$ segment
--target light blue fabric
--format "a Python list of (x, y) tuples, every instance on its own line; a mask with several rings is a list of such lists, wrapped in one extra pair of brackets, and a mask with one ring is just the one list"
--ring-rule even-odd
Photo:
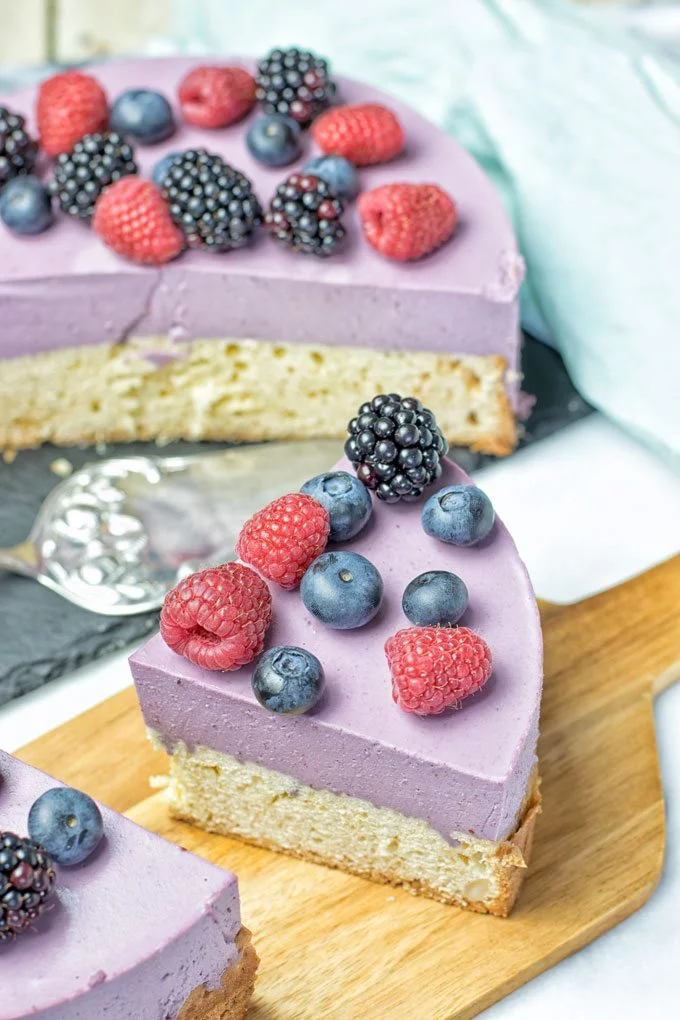
[(583, 396), (647, 441), (680, 458), (680, 69), (671, 52), (626, 31), (601, 12), (546, 0), (296, 0), (292, 22), (290, 5), (271, 0), (225, 5), (220, 0), (177, 0), (178, 39), (187, 49), (261, 52), (270, 46), (303, 42), (331, 56), (336, 68), (379, 85), (407, 100), (469, 148), (496, 181), (511, 211), (529, 270), (523, 298), (525, 326), (559, 347)]

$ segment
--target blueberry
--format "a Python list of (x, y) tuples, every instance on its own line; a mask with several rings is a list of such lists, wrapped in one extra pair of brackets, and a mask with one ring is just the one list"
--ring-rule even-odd
[(359, 533), (371, 517), (373, 506), (370, 494), (365, 486), (355, 477), (344, 471), (336, 471), (316, 476), (308, 481), (302, 486), (301, 491), (311, 496), (327, 510), (330, 516), (330, 529), (329, 540), (334, 541), (347, 541)]
[(41, 182), (33, 176), (20, 176), (9, 181), (0, 192), (0, 218), (8, 228), (18, 234), (27, 235), (39, 234), (52, 225), (54, 218), (50, 194)]
[(462, 616), (468, 607), (468, 593), (464, 582), (456, 575), (448, 571), (434, 570), (419, 575), (408, 584), (402, 597), (402, 608), (409, 621), (416, 626), (454, 626)]
[(316, 704), (322, 694), (324, 683), (324, 672), (320, 662), (313, 654), (301, 648), (289, 646), (279, 646), (268, 650), (260, 659), (253, 673), (252, 680), (253, 691), (260, 705), (272, 712), (289, 715), (304, 713)]
[(300, 129), (297, 123), (290, 118), (279, 114), (270, 114), (255, 120), (248, 131), (246, 139), (247, 147), (254, 158), (265, 165), (276, 167), (288, 165), (297, 159), (300, 153)]
[(341, 156), (328, 155), (315, 157), (307, 161), (302, 168), (302, 173), (309, 173), (321, 178), (329, 185), (337, 197), (350, 201), (355, 198), (359, 190), (358, 176), (352, 164)]
[(173, 134), (175, 127), (172, 109), (166, 97), (158, 92), (146, 89), (132, 89), (124, 92), (115, 100), (110, 113), (110, 129), (122, 135), (134, 138), (140, 142), (150, 144), (161, 142)]
[(300, 591), (303, 603), (309, 612), (322, 622), (335, 629), (345, 630), (360, 627), (369, 622), (379, 610), (383, 596), (383, 583), (379, 571), (365, 557), (353, 552), (326, 552), (313, 561), (303, 577)]
[(484, 492), (472, 484), (444, 487), (428, 499), (422, 511), (423, 528), (427, 534), (448, 543), (460, 546), (471, 546), (479, 542), (489, 534), (494, 524), (495, 514), (491, 502)]
[(151, 177), (153, 181), (157, 186), (162, 187), (173, 160), (182, 153), (176, 152), (171, 152), (159, 160), (153, 168)]
[(69, 787), (49, 789), (35, 801), (30, 810), (28, 820), (28, 828), (31, 839), (40, 844), (57, 863), (64, 865), (77, 865), (90, 856), (99, 844), (103, 834), (103, 823), (100, 811), (95, 802), (85, 794)]

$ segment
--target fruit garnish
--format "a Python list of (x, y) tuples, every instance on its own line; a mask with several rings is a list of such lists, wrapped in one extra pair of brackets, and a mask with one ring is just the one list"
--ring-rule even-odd
[(440, 570), (431, 570), (418, 575), (407, 585), (402, 598), (402, 607), (405, 615), (413, 625), (426, 627), (437, 626), (454, 626), (465, 612), (468, 605), (468, 591), (462, 579), (451, 572)]
[(463, 700), (481, 689), (489, 679), (492, 669), (491, 652), (482, 638), (467, 628), (414, 627), (402, 630), (387, 640), (385, 650), (392, 678), (392, 698), (402, 710), (419, 715), (439, 714), (445, 710), (458, 708)]
[(198, 66), (187, 74), (179, 85), (178, 95), (182, 115), (186, 122), (202, 128), (214, 129), (226, 127), (240, 120), (250, 112), (256, 101), (256, 91), (254, 78), (245, 69), (237, 66), (211, 66)]
[(309, 495), (293, 493), (278, 498), (259, 511), (245, 523), (237, 540), (236, 553), (243, 561), (252, 565), (266, 578), (289, 590), (297, 588), (307, 568), (325, 549), (330, 529), (330, 518), (327, 510)]
[(267, 112), (287, 115), (300, 124), (307, 125), (330, 104), (336, 94), (336, 84), (329, 78), (328, 61), (308, 51), (296, 48), (282, 49), (276, 48), (259, 62), (256, 78), (257, 98)]
[(384, 257), (398, 261), (413, 261), (428, 255), (450, 239), (455, 229), (457, 221), (456, 207), (450, 196), (438, 186), (429, 184), (396, 183), (381, 186), (365, 193), (359, 199), (358, 208), (364, 235), (369, 244)]
[(444, 487), (430, 497), (424, 505), (422, 513), (422, 525), (427, 534), (444, 542), (459, 546), (472, 546), (486, 538), (492, 530), (495, 519), (494, 508), (488, 496), (475, 485), (468, 484)]
[(336, 254), (345, 235), (345, 230), (340, 219), (344, 208), (341, 200), (334, 196), (328, 184), (319, 177), (298, 173), (294, 173), (278, 187), (265, 219), (265, 225), (275, 239), (292, 251), (324, 257)]
[(106, 131), (109, 116), (107, 96), (99, 82), (91, 76), (78, 71), (73, 70), (58, 74), (44, 81), (39, 87), (36, 108), (36, 117), (41, 146), (50, 157), (69, 151), (82, 136)]
[(127, 176), (109, 186), (97, 202), (92, 227), (104, 243), (122, 257), (141, 264), (159, 266), (169, 262), (183, 250), (184, 238), (181, 232), (173, 223), (167, 206), (157, 186), (151, 181), (134, 176)]
[(384, 105), (374, 103), (349, 106), (342, 106), (329, 110), (318, 118), (312, 128), (312, 137), (323, 153), (342, 156), (355, 166), (361, 167), (386, 162), (394, 158), (403, 150), (405, 143), (404, 131), (396, 115)]
[(261, 656), (253, 673), (252, 680), (253, 691), (260, 705), (276, 714), (295, 715), (306, 712), (317, 703), (323, 691), (324, 681), (324, 671), (316, 656), (302, 648), (291, 646), (279, 646), (270, 649)]
[(333, 629), (349, 630), (364, 626), (377, 614), (383, 599), (383, 583), (379, 571), (369, 560), (357, 553), (342, 551), (324, 553), (313, 562), (302, 579), (300, 594), (304, 605), (315, 618)]

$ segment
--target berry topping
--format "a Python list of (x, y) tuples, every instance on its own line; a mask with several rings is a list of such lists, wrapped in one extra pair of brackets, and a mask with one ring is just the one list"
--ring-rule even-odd
[(379, 395), (359, 408), (358, 415), (349, 422), (348, 429), (350, 437), (345, 444), (345, 453), (355, 468), (360, 481), (386, 502), (393, 503), (401, 499), (414, 500), (421, 497), (424, 489), (441, 475), (441, 460), (448, 450), (448, 444), (437, 424), (433, 414), (415, 397), (402, 398), (397, 394)]
[(341, 156), (355, 166), (365, 166), (386, 162), (397, 156), (404, 149), (405, 137), (401, 124), (392, 111), (380, 104), (370, 103), (352, 106), (343, 106), (327, 111), (315, 123), (312, 129), (312, 137), (323, 153)]
[(28, 133), (25, 129), (25, 118), (10, 111), (4, 107), (0, 107), (0, 188), (13, 178), (23, 174), (29, 174), (34, 166), (38, 147), (37, 143)]
[(328, 511), (309, 495), (294, 493), (278, 498), (258, 512), (245, 523), (237, 541), (236, 552), (241, 559), (255, 567), (262, 575), (285, 589), (291, 590), (297, 588), (307, 568), (326, 547), (330, 528), (330, 519)]
[(62, 152), (58, 157), (50, 188), (64, 213), (87, 221), (93, 217), (96, 202), (106, 188), (123, 177), (137, 173), (133, 150), (121, 136), (114, 132), (88, 135), (77, 141), (69, 153)]
[(369, 492), (357, 478), (344, 471), (335, 471), (316, 476), (308, 481), (302, 486), (301, 491), (312, 497), (326, 509), (330, 516), (330, 527), (329, 540), (337, 542), (346, 541), (356, 536), (364, 527), (372, 515), (373, 505)]
[(53, 862), (45, 850), (28, 838), (21, 838), (11, 832), (0, 832), (0, 944), (10, 942), (35, 922), (42, 912), (53, 891), (56, 879)]
[(176, 129), (172, 109), (166, 97), (159, 92), (147, 89), (132, 89), (124, 92), (117, 98), (112, 107), (110, 117), (110, 128), (121, 135), (130, 136), (137, 141), (149, 144), (158, 143), (170, 137)]
[(97, 202), (93, 223), (93, 228), (104, 243), (122, 257), (142, 264), (158, 266), (165, 264), (180, 254), (184, 246), (184, 238), (181, 232), (173, 223), (160, 191), (153, 182), (133, 175), (122, 179), (110, 186)]
[(163, 195), (169, 203), (172, 219), (182, 229), (189, 247), (219, 253), (242, 247), (247, 244), (262, 218), (262, 210), (249, 180), (217, 155), (210, 154), (204, 150), (186, 150), (171, 162), (162, 185)]
[(488, 536), (494, 526), (495, 514), (491, 501), (483, 491), (472, 484), (444, 487), (429, 498), (423, 507), (422, 516), (423, 528), (428, 535), (450, 544), (461, 546), (473, 546)]
[(317, 176), (328, 184), (335, 196), (345, 201), (352, 201), (358, 193), (359, 189), (358, 177), (356, 171), (349, 161), (340, 156), (326, 155), (312, 158), (303, 165), (302, 173)]
[(295, 173), (278, 187), (265, 219), (265, 225), (279, 242), (297, 252), (325, 257), (334, 254), (338, 249), (345, 235), (345, 231), (340, 219), (343, 209), (343, 203), (334, 196), (328, 184), (316, 176)]
[(231, 562), (221, 566), (204, 570), (184, 578), (166, 597), (160, 619), (161, 636), (169, 648), (205, 669), (229, 671), (237, 669), (250, 662), (261, 653), (272, 616), (271, 594), (266, 583), (250, 567)]
[(246, 137), (247, 147), (255, 159), (267, 166), (285, 166), (296, 160), (300, 154), (300, 129), (297, 123), (289, 117), (279, 114), (270, 114), (255, 120), (249, 129)]
[(162, 189), (167, 174), (173, 162), (177, 157), (183, 154), (180, 152), (171, 152), (162, 157), (155, 165), (152, 170), (151, 179), (158, 187)]
[(67, 866), (79, 864), (88, 858), (95, 851), (103, 836), (103, 820), (97, 804), (87, 795), (74, 789), (64, 787), (48, 790), (35, 801), (29, 812), (28, 827), (31, 839), (42, 846), (58, 864)]
[(457, 214), (455, 204), (448, 194), (435, 184), (387, 184), (364, 193), (360, 198), (358, 207), (364, 233), (369, 244), (384, 257), (399, 261), (412, 261), (423, 257), (438, 248), (452, 236), (457, 222)]
[(52, 225), (54, 218), (51, 195), (42, 183), (31, 175), (13, 178), (0, 192), (0, 218), (9, 229), (20, 235), (32, 235), (39, 234)]
[(383, 599), (383, 583), (380, 573), (370, 561), (355, 552), (325, 552), (314, 561), (303, 577), (301, 585), (301, 598), (307, 610), (321, 622), (334, 629), (346, 630), (364, 626), (377, 614)]
[(270, 648), (259, 660), (252, 677), (252, 689), (259, 703), (268, 710), (280, 714), (292, 715), (304, 713), (314, 706), (322, 694), (324, 682), (324, 673), (320, 662), (313, 654), (301, 648), (288, 646)]
[(106, 95), (100, 84), (93, 77), (75, 70), (58, 74), (42, 83), (38, 93), (36, 112), (38, 130), (42, 147), (50, 157), (69, 151), (78, 140), (84, 136), (105, 131), (108, 123), (108, 104)]
[(425, 627), (440, 626), (450, 627), (457, 623), (468, 607), (468, 591), (463, 581), (456, 575), (448, 571), (434, 570), (420, 574), (407, 585), (402, 598), (402, 607), (406, 616), (413, 625)]
[(254, 79), (244, 68), (233, 66), (198, 66), (188, 73), (180, 84), (178, 94), (182, 114), (186, 122), (202, 128), (212, 129), (225, 127), (239, 121), (249, 113), (256, 101), (256, 91)]
[(330, 104), (336, 92), (336, 85), (329, 77), (327, 61), (308, 51), (291, 48), (273, 50), (259, 62), (256, 80), (258, 100), (268, 113), (277, 113), (292, 117), (299, 124), (306, 125)]
[(492, 668), (491, 653), (483, 639), (467, 628), (412, 627), (398, 632), (386, 641), (385, 650), (392, 677), (392, 693), (394, 701), (404, 711), (420, 715), (438, 714), (448, 709), (458, 708), (462, 700), (480, 690), (490, 677)]

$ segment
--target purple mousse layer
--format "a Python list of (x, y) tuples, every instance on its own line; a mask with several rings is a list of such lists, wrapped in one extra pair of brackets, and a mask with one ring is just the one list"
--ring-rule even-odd
[[(363, 240), (355, 203), (347, 209), (348, 242), (345, 251), (326, 261), (292, 254), (261, 233), (251, 248), (219, 256), (190, 252), (160, 270), (132, 265), (106, 249), (88, 227), (60, 216), (56, 227), (36, 238), (18, 238), (0, 225), (0, 302), (3, 308), (0, 356), (11, 357), (82, 344), (123, 341), (130, 335), (159, 335), (180, 329), (188, 337), (233, 337), (304, 343), (320, 343), (505, 356), (510, 370), (517, 370), (519, 347), (517, 294), (523, 271), (512, 230), (493, 186), (473, 159), (454, 141), (402, 103), (358, 82), (339, 78), (343, 102), (377, 102), (391, 106), (404, 125), (408, 149), (392, 163), (359, 171), (362, 190), (393, 181), (433, 182), (449, 191), (457, 202), (461, 223), (453, 240), (423, 261), (406, 265), (383, 259)], [(145, 175), (165, 153), (201, 146), (220, 154), (247, 174), (265, 206), (281, 180), (295, 168), (271, 169), (258, 164), (246, 151), (245, 135), (250, 119), (226, 129), (207, 131), (183, 124), (173, 138), (157, 146), (136, 146), (137, 162)], [(173, 58), (106, 63), (92, 68), (112, 99), (129, 86), (160, 89), (175, 104), (178, 82), (199, 59)], [(0, 101), (33, 120), (35, 88), (0, 97)], [(310, 136), (306, 135), (304, 160), (314, 153)], [(508, 388), (514, 400), (518, 386), (511, 372)]]
[[(313, 652), (322, 661), (327, 677), (327, 693), (313, 712), (295, 717), (279, 717), (260, 708), (250, 688), (251, 666), (232, 673), (212, 673), (194, 666), (155, 636), (131, 657), (131, 667), (146, 724), (159, 733), (170, 751), (177, 742), (204, 746), (287, 774), (300, 783), (351, 795), (425, 820), (447, 838), (460, 831), (497, 841), (513, 831), (535, 761), (542, 678), (542, 641), (538, 612), (530, 581), (509, 533), (498, 519), (490, 537), (477, 547), (457, 548), (428, 537), (421, 528), (421, 504), (387, 506), (376, 501), (373, 519), (363, 533), (343, 547), (361, 553), (380, 569), (385, 585), (385, 601), (377, 617), (363, 629), (337, 632), (320, 624), (305, 610), (298, 592), (285, 592), (272, 585), (274, 619), (267, 645), (299, 645)], [(469, 588), (470, 606), (461, 623), (481, 634), (491, 647), (494, 673), (481, 693), (466, 701), (462, 710), (424, 719), (403, 712), (392, 702), (390, 676), (383, 650), (386, 637), (409, 625), (401, 609), (402, 592), (411, 579), (429, 569), (448, 569), (459, 575)], [(440, 485), (470, 481), (458, 467), (447, 461)], [(343, 460), (338, 467), (351, 470)]]
[[(0, 946), (0, 1020), (150, 1020), (173, 1020), (195, 986), (217, 987), (223, 971), (238, 959), (234, 940), (241, 923), (236, 877), (152, 834), (103, 806), (106, 839), (91, 859), (76, 868), (59, 868), (56, 905), (41, 917), (35, 929), (8, 946)], [(0, 828), (26, 836), (29, 807), (43, 791), (61, 784), (0, 750)]]

